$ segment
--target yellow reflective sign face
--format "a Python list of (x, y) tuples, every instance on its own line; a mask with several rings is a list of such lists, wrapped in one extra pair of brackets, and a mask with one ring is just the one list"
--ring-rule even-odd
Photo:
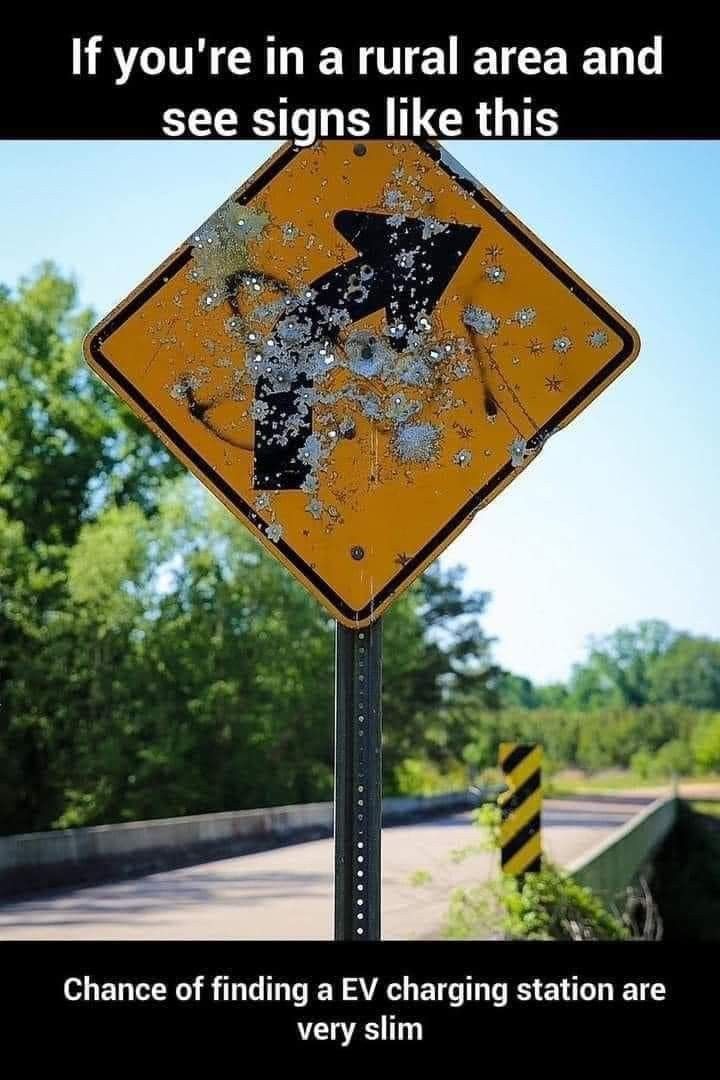
[(327, 142), (303, 150), (284, 147), (87, 337), (86, 359), (173, 451), (337, 619), (349, 627), (368, 626), (488, 502), (531, 462), (550, 436), (580, 412), (638, 354), (639, 342), (634, 329), (435, 144), (411, 141)]

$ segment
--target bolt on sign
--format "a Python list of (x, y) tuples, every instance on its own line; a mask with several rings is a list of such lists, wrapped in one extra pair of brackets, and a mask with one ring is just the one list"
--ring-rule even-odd
[(503, 873), (514, 875), (540, 871), (542, 863), (541, 820), (542, 800), (541, 776), (542, 758), (542, 747), (533, 744), (501, 743), (499, 750), (500, 765), (508, 787), (498, 798), (502, 814), (500, 833), (501, 865)]
[(283, 147), (88, 336), (87, 361), (171, 449), (342, 624), (355, 629), (371, 624), (481, 510), (537, 456), (548, 438), (571, 420), (635, 358), (640, 344), (634, 329), (444, 151), (432, 142), (408, 141), (326, 141), (304, 149)]

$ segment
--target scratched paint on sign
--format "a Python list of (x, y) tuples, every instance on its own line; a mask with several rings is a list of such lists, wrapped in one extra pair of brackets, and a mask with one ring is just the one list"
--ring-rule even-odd
[(365, 625), (380, 613), (486, 503), (530, 463), (550, 435), (569, 420), (633, 359), (639, 346), (633, 329), (439, 149), (412, 141), (352, 143), (337, 140), (299, 151), (287, 146), (206, 221), (168, 261), (90, 335), (85, 349), (90, 363), (326, 606), (347, 625)]

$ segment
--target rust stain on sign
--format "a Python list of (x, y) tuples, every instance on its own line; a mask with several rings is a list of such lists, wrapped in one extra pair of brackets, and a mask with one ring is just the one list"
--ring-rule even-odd
[(345, 626), (367, 626), (536, 455), (548, 437), (570, 421), (636, 357), (640, 344), (632, 327), (435, 144), (411, 141), (325, 142), (300, 150), (286, 145), (86, 338), (86, 359), (173, 451)]

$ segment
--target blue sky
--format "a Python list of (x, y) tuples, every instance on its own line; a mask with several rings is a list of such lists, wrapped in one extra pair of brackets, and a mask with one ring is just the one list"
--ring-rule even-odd
[[(584, 654), (587, 638), (645, 618), (661, 618), (682, 629), (720, 636), (720, 576), (717, 571), (720, 524), (720, 374), (718, 369), (720, 258), (720, 143), (551, 142), (451, 141), (449, 150), (637, 328), (644, 344), (639, 358), (581, 417), (549, 442), (538, 459), (456, 541), (444, 558), (467, 565), (469, 583), (494, 594), (484, 625), (497, 639), (495, 654), (500, 662), (541, 682), (563, 677)], [(277, 145), (272, 142), (161, 142), (0, 143), (0, 281), (11, 284), (48, 256), (77, 277), (83, 300), (102, 314), (123, 297), (208, 215)]]

